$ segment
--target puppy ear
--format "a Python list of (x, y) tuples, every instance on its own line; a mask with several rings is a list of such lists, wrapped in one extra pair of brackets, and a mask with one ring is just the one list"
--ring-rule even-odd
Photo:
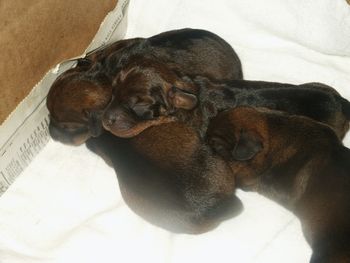
[(170, 102), (175, 108), (189, 110), (193, 109), (197, 105), (197, 101), (198, 101), (196, 96), (192, 94), (179, 89), (175, 87), (172, 87), (170, 91), (168, 93), (168, 98)]
[(240, 135), (236, 144), (233, 150), (232, 151), (232, 158), (239, 161), (244, 161), (252, 159), (255, 155), (261, 151), (263, 147), (261, 140), (258, 137), (243, 131), (241, 131)]

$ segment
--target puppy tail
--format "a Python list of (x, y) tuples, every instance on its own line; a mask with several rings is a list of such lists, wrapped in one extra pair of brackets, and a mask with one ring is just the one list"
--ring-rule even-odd
[(347, 99), (340, 97), (340, 99), (342, 107), (342, 111), (348, 120), (350, 120), (350, 103)]

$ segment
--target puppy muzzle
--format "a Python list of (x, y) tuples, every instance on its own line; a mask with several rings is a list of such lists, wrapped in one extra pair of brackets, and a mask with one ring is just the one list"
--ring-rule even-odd
[(163, 116), (150, 120), (140, 120), (135, 117), (124, 109), (120, 108), (115, 110), (107, 110), (104, 114), (102, 120), (102, 124), (105, 129), (109, 131), (116, 136), (124, 138), (130, 138), (135, 136), (139, 134), (146, 129), (152, 126), (160, 125), (161, 124), (175, 121), (174, 117)]

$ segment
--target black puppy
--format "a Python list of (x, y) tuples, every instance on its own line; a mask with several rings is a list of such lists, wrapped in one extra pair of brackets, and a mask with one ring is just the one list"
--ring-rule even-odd
[[(238, 57), (230, 45), (221, 38), (209, 31), (194, 29), (181, 29), (162, 33), (149, 38), (138, 38), (119, 41), (96, 52), (90, 54), (84, 59), (79, 61), (78, 66), (62, 74), (53, 84), (47, 98), (47, 104), (50, 114), (50, 132), (53, 138), (69, 144), (77, 145), (85, 142), (87, 138), (97, 136), (103, 132), (101, 118), (104, 110), (112, 99), (112, 83), (126, 74), (122, 69), (135, 62), (141, 64), (145, 61), (156, 61), (161, 68), (178, 74), (200, 74), (211, 78), (226, 79), (233, 79), (242, 78), (241, 64)], [(139, 82), (141, 93), (133, 94), (141, 97), (143, 91), (150, 92), (156, 96), (160, 96), (161, 90), (156, 79), (154, 82), (148, 83), (152, 89)], [(128, 87), (133, 91), (133, 87)], [(154, 125), (158, 122), (154, 121)]]
[(331, 87), (321, 83), (309, 83), (298, 85), (271, 82), (235, 80), (224, 83), (215, 83), (204, 78), (201, 82), (200, 86), (204, 86), (204, 98), (212, 103), (216, 106), (218, 111), (238, 106), (242, 106), (265, 107), (271, 109), (285, 112), (292, 115), (296, 115), (305, 116), (328, 125), (334, 129), (338, 137), (342, 139), (345, 135), (349, 128), (350, 112), (350, 102), (341, 96), (336, 90)]
[(212, 148), (230, 164), (233, 173), (236, 177), (236, 186), (248, 190), (254, 190), (278, 202), (295, 213), (300, 218), (304, 234), (313, 250), (311, 263), (341, 263), (350, 262), (350, 150), (342, 145), (339, 139), (332, 129), (325, 125), (309, 118), (263, 109), (256, 109), (245, 107), (239, 107), (233, 110), (222, 112), (210, 122), (207, 135), (208, 141)]
[(114, 134), (121, 137), (131, 137), (154, 125), (165, 122), (176, 121), (182, 121), (197, 129), (201, 135), (204, 135), (210, 118), (214, 117), (220, 111), (242, 105), (264, 107), (287, 112), (291, 114), (303, 115), (324, 123), (334, 128), (340, 139), (344, 136), (349, 127), (350, 111), (350, 103), (339, 95), (333, 88), (320, 83), (310, 83), (298, 85), (270, 82), (237, 80), (216, 82), (202, 77), (196, 77), (192, 79), (188, 77), (180, 77), (173, 72), (163, 68), (157, 62), (144, 60), (143, 63), (132, 64), (122, 70), (117, 81), (117, 89), (113, 92), (114, 98), (112, 102), (107, 108), (103, 117), (103, 126)]
[(137, 214), (149, 222), (170, 231), (180, 233), (197, 234), (211, 230), (223, 221), (234, 216), (241, 211), (242, 206), (240, 201), (235, 196), (235, 182), (228, 165), (220, 158), (213, 155), (209, 147), (205, 145), (194, 130), (180, 123), (174, 122), (150, 128), (136, 137), (125, 139), (119, 138), (107, 132), (98, 137), (89, 139), (86, 143), (88, 148), (100, 155), (115, 168), (120, 188), (123, 198), (129, 207)]
[[(98, 52), (95, 56), (104, 66), (105, 73), (114, 79), (123, 70), (133, 64), (137, 66), (141, 59), (154, 60), (162, 64), (162, 67), (173, 71), (180, 76), (184, 74), (191, 76), (201, 75), (209, 78), (222, 80), (239, 79), (243, 78), (241, 63), (236, 53), (233, 49), (224, 39), (213, 33), (205, 30), (186, 28), (164, 32), (149, 38), (140, 38), (125, 40), (129, 45), (124, 44), (125, 48), (121, 49), (118, 42)], [(116, 53), (114, 45), (116, 45), (117, 51)]]

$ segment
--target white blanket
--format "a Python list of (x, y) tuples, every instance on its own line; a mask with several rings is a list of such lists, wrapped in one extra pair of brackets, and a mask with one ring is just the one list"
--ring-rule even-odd
[[(289, 263), (308, 262), (311, 252), (303, 237), (299, 221), (290, 213), (276, 204), (256, 194), (237, 191), (245, 206), (241, 215), (224, 223), (213, 231), (197, 236), (172, 234), (148, 224), (130, 211), (121, 198), (115, 173), (98, 157), (88, 151), (85, 146), (70, 147), (51, 141), (0, 199), (0, 263), (33, 262), (88, 263), (142, 262), (167, 263), (188, 262)], [(151, 0), (130, 0), (127, 38), (139, 36), (147, 37), (167, 30), (186, 27), (209, 29), (226, 39), (236, 50), (242, 61), (245, 78), (250, 79), (298, 83), (317, 81), (333, 86), (346, 98), (350, 100), (350, 90), (346, 88), (350, 83), (350, 7), (345, 0), (267, 0), (263, 1), (249, 0)], [(345, 145), (350, 146), (350, 135), (345, 140)]]

